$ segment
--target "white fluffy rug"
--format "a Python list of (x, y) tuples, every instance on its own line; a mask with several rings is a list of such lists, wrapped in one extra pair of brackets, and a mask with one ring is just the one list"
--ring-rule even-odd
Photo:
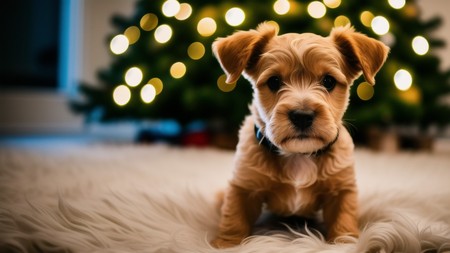
[[(4, 146), (0, 148), (0, 252), (219, 252), (209, 246), (208, 241), (214, 236), (219, 216), (213, 201), (216, 192), (227, 184), (233, 165), (232, 152), (212, 149), (176, 148), (162, 145), (82, 144), (71, 145), (58, 143), (42, 146), (37, 143), (30, 146)], [(351, 244), (328, 244), (315, 232), (314, 227), (301, 227), (296, 231), (279, 230), (253, 236), (242, 245), (221, 252), (409, 252), (450, 252), (450, 155), (443, 153), (409, 153), (391, 154), (375, 153), (364, 150), (356, 150), (357, 175), (360, 192), (360, 224), (362, 232), (359, 240)]]

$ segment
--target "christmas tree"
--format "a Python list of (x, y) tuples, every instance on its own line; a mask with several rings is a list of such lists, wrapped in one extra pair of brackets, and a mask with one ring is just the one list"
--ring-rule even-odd
[(248, 109), (251, 98), (251, 87), (244, 78), (233, 84), (225, 84), (225, 77), (217, 61), (212, 55), (211, 44), (216, 38), (229, 35), (235, 31), (253, 29), (261, 22), (267, 21), (278, 28), (281, 33), (294, 32), (298, 33), (309, 32), (327, 36), (333, 27), (351, 24), (356, 30), (382, 41), (392, 49), (387, 61), (376, 77), (376, 86), (371, 86), (362, 79), (356, 80), (353, 86), (350, 107), (344, 119), (359, 130), (375, 126), (417, 126), (424, 130), (433, 125), (445, 126), (450, 120), (450, 109), (441, 99), (450, 93), (450, 71), (439, 70), (440, 59), (430, 53), (433, 49), (444, 45), (443, 41), (429, 35), (442, 23), (438, 17), (425, 21), (420, 20), (420, 11), (413, 0), (325, 0), (321, 1), (301, 0), (258, 0), (234, 1), (192, 0), (188, 2), (179, 2), (175, 0), (142, 0), (137, 2), (135, 13), (132, 17), (113, 16), (112, 21), (117, 30), (117, 34), (111, 34), (108, 40), (114, 59), (108, 69), (99, 70), (99, 85), (85, 84), (80, 85), (85, 101), (74, 103), (75, 109), (86, 113), (88, 119), (104, 121), (124, 119), (174, 119), (184, 125), (193, 120), (202, 120), (206, 122), (220, 122), (224, 129), (237, 130)]

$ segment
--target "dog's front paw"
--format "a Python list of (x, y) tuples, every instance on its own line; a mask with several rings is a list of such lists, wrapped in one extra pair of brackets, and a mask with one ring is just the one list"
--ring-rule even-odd
[(228, 248), (236, 246), (240, 244), (241, 240), (236, 240), (224, 239), (219, 237), (213, 240), (212, 240), (210, 244), (215, 248), (220, 249)]

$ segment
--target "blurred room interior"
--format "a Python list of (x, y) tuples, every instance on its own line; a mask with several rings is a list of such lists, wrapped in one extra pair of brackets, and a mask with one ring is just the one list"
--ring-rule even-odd
[[(176, 121), (159, 121), (124, 118), (105, 122), (95, 119), (95, 113), (85, 114), (75, 113), (71, 106), (71, 102), (85, 99), (79, 89), (79, 83), (98, 84), (98, 71), (108, 67), (117, 55), (111, 53), (110, 43), (113, 35), (118, 33), (112, 24), (113, 16), (131, 17), (136, 11), (136, 0), (83, 0), (79, 1), (67, 0), (24, 0), (18, 1), (6, 0), (3, 4), (1, 19), (5, 37), (0, 41), (3, 49), (0, 73), (0, 133), (2, 140), (15, 141), (29, 141), (35, 139), (74, 140), (99, 139), (129, 141), (151, 141), (159, 136), (147, 136), (141, 129), (150, 126), (170, 135), (179, 128)], [(446, 12), (450, 7), (449, 2), (442, 0), (417, 0), (419, 19), (425, 20), (438, 16), (443, 19), (441, 25), (431, 34), (435, 37), (444, 40), (447, 45), (429, 52), (442, 60), (439, 67), (442, 71), (450, 69), (450, 19)], [(406, 126), (394, 124), (381, 129), (375, 129), (363, 137), (362, 145), (371, 145), (374, 149), (397, 150), (400, 144), (393, 141), (391, 133), (401, 132), (405, 127), (407, 132), (415, 132), (420, 127), (413, 123)], [(430, 145), (434, 147), (442, 148), (450, 137), (449, 126), (437, 129), (432, 125), (425, 130), (432, 136), (433, 142), (429, 144), (427, 139), (418, 141), (426, 144), (405, 144), (420, 149), (430, 149)], [(225, 136), (217, 135), (213, 137), (199, 134), (186, 137), (193, 145), (205, 145), (212, 144), (229, 148), (234, 146), (233, 132)], [(206, 123), (193, 117), (190, 128), (203, 130), (210, 122)], [(450, 115), (439, 115), (444, 118), (450, 118)], [(206, 51), (210, 50), (210, 45), (205, 45)], [(450, 104), (448, 95), (444, 102)], [(384, 143), (379, 143), (379, 139), (386, 139)], [(172, 141), (161, 136), (162, 140)], [(380, 131), (387, 133), (380, 136)]]

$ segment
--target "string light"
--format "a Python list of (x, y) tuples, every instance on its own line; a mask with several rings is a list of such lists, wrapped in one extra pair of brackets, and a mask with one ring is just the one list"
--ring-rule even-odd
[(180, 62), (177, 62), (173, 64), (170, 69), (170, 73), (172, 77), (178, 79), (184, 76), (186, 72), (186, 67), (184, 63)]
[(328, 7), (333, 9), (339, 7), (341, 3), (341, 0), (323, 0), (324, 4)]
[(334, 21), (334, 25), (335, 27), (344, 26), (348, 24), (350, 24), (350, 19), (347, 17), (343, 15), (341, 15), (337, 17), (336, 18)]
[(405, 0), (388, 0), (389, 5), (393, 8), (396, 9), (400, 9), (404, 7), (406, 2)]
[(266, 22), (268, 23), (266, 24), (273, 26), (276, 30), (277, 34), (279, 32), (280, 28), (279, 24), (275, 21), (271, 20)]
[(375, 33), (379, 35), (383, 35), (389, 32), (390, 26), (388, 21), (385, 17), (381, 16), (375, 16), (371, 22), (372, 29)]
[(360, 99), (365, 101), (369, 100), (373, 97), (374, 93), (374, 89), (373, 86), (366, 82), (363, 82), (359, 84), (357, 88), (357, 94)]
[(202, 36), (206, 37), (210, 36), (216, 32), (217, 26), (215, 20), (209, 17), (205, 17), (198, 22), (197, 29), (198, 33)]
[(111, 40), (110, 44), (110, 48), (113, 53), (117, 55), (124, 53), (128, 48), (129, 46), (129, 42), (126, 36), (119, 34), (121, 35), (117, 35)]
[(168, 0), (164, 2), (162, 6), (162, 13), (167, 17), (172, 17), (176, 15), (180, 10), (180, 4), (178, 1), (174, 0)]
[(156, 94), (156, 90), (154, 86), (150, 84), (147, 84), (143, 86), (140, 93), (142, 99), (144, 103), (148, 103), (152, 102), (155, 98)]
[(140, 31), (138, 27), (136, 26), (131, 26), (125, 30), (124, 34), (127, 38), (129, 42), (130, 45), (136, 43), (138, 40), (140, 36)]
[(224, 74), (220, 76), (217, 81), (217, 85), (220, 90), (224, 92), (229, 92), (235, 89), (236, 85), (236, 82), (230, 83), (226, 83), (226, 75)]
[(418, 104), (421, 100), (422, 95), (419, 89), (414, 85), (415, 86), (411, 86), (408, 90), (401, 92), (398, 94), (401, 99), (406, 102), (412, 104)]
[(147, 13), (141, 18), (140, 23), (141, 28), (145, 31), (150, 31), (154, 29), (158, 24), (158, 18), (155, 14), (149, 13)]
[(148, 82), (148, 84), (151, 84), (155, 89), (155, 94), (157, 95), (161, 93), (163, 89), (163, 84), (162, 80), (156, 77), (151, 79)]
[(424, 55), (428, 52), (429, 48), (429, 44), (427, 40), (422, 36), (416, 36), (412, 41), (412, 47), (415, 53), (419, 55)]
[(129, 69), (128, 69), (125, 74), (125, 81), (129, 86), (134, 87), (140, 84), (142, 80), (143, 76), (143, 74), (141, 70), (137, 67), (133, 67)]
[(120, 106), (124, 106), (125, 105), (130, 101), (131, 97), (131, 92), (129, 88), (125, 85), (120, 85), (116, 87), (113, 92), (113, 99), (116, 104)]
[(323, 17), (326, 13), (326, 6), (322, 3), (318, 1), (314, 1), (310, 3), (307, 8), (308, 14), (312, 17), (318, 19)]
[(175, 16), (176, 19), (181, 21), (184, 20), (188, 19), (191, 16), (192, 12), (192, 7), (187, 3), (181, 3), (180, 5), (180, 9), (178, 13)]
[(245, 14), (243, 10), (239, 8), (235, 7), (228, 10), (225, 15), (225, 19), (228, 24), (232, 26), (237, 26), (243, 23), (245, 19)]
[(371, 27), (371, 23), (374, 17), (374, 15), (369, 11), (363, 11), (360, 16), (360, 20), (363, 25), (367, 27)]
[(284, 15), (288, 13), (290, 9), (290, 4), (288, 0), (278, 0), (274, 3), (273, 7), (274, 11), (278, 14), (280, 15)]
[(420, 15), (419, 11), (418, 6), (412, 3), (408, 3), (410, 4), (405, 5), (404, 9), (402, 11), (403, 15), (407, 16), (406, 17), (411, 19), (416, 18)]
[(396, 40), (395, 36), (390, 32), (389, 32), (384, 35), (380, 37), (380, 40), (385, 44), (390, 47), (391, 47), (395, 44)]
[(191, 59), (196, 60), (200, 59), (204, 56), (205, 52), (205, 48), (203, 44), (199, 42), (194, 42), (189, 46), (187, 51), (188, 53), (188, 55)]
[(407, 90), (411, 87), (412, 83), (412, 77), (410, 73), (407, 70), (401, 69), (397, 71), (394, 76), (394, 83), (396, 87), (400, 90), (405, 91)]
[(157, 28), (156, 29), (154, 35), (156, 41), (162, 44), (168, 42), (172, 36), (172, 29), (169, 25), (165, 24), (161, 25)]

